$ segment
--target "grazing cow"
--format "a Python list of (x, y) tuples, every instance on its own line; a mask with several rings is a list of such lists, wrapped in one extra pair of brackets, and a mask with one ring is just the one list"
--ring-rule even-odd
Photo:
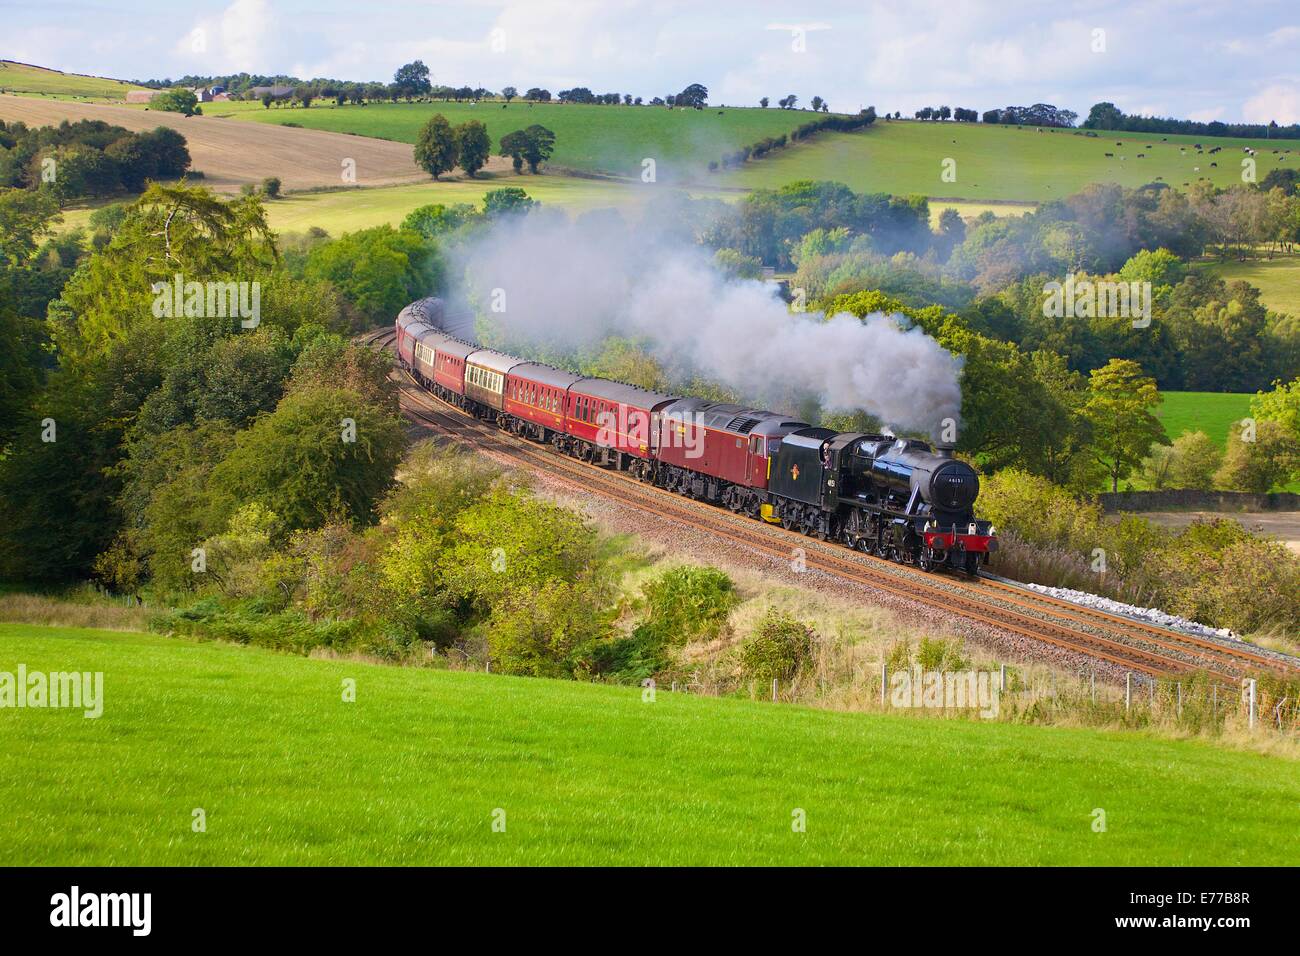
[(1106, 158), (1113, 158), (1114, 154), (1110, 152), (1107, 152), (1104, 154)]
[(1217, 162), (1211, 162), (1210, 166), (1212, 167), (1210, 168), (1217, 168)]
[(1137, 154), (1137, 159), (1142, 159), (1146, 158), (1144, 154)]

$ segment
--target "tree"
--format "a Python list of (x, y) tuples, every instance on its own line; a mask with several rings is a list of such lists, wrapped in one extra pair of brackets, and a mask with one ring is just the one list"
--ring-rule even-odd
[(311, 250), (304, 267), (304, 277), (313, 280), (326, 280), (332, 285), (372, 322), (387, 321), (405, 305), (414, 299), (436, 293), (442, 284), (444, 268), (437, 246), (415, 232), (385, 225), (348, 234)]
[(547, 90), (542, 88), (532, 87), (525, 93), (524, 98), (531, 102), (549, 102), (551, 98), (551, 93)]
[(523, 189), (515, 187), (504, 187), (486, 193), (483, 200), (483, 212), (485, 216), (491, 219), (513, 214), (525, 213), (539, 204), (531, 199)]
[(708, 89), (700, 83), (692, 83), (676, 96), (676, 105), (701, 109), (707, 104)]
[(512, 86), (505, 86), (502, 91), (502, 96), (505, 100), (508, 103), (518, 96), (518, 92), (516, 88)]
[(1102, 102), (1093, 105), (1086, 120), (1082, 124), (1084, 128), (1098, 130), (1110, 130), (1122, 128), (1123, 121), (1125, 116), (1112, 102)]
[(313, 529), (337, 518), (357, 524), (370, 524), (375, 518), (379, 501), (390, 488), (405, 442), (401, 419), (394, 409), (371, 404), (355, 391), (331, 388), (315, 388), (287, 395), (272, 414), (259, 418), (251, 428), (237, 434), (232, 452), (212, 470), (213, 496), (226, 501), (229, 515), (247, 502), (256, 502), (279, 516), (289, 529)]
[(1273, 382), (1274, 390), (1267, 392), (1260, 391), (1251, 399), (1251, 415), (1258, 420), (1275, 421), (1300, 441), (1300, 376), (1289, 383), (1284, 383), (1279, 380)]
[(432, 88), (429, 68), (419, 59), (400, 67), (394, 74), (394, 84), (403, 95), (411, 96), (428, 94)]
[(542, 163), (549, 159), (554, 149), (555, 134), (544, 127), (534, 124), (521, 131), (515, 131), (502, 137), (499, 155), (512, 157), (515, 172), (520, 172), (523, 162), (527, 162), (532, 173), (536, 174)]
[(822, 97), (818, 96), (814, 96), (811, 100), (811, 107), (814, 112), (819, 112), (821, 108), (823, 101)]
[(1119, 480), (1129, 476), (1147, 453), (1152, 443), (1169, 443), (1163, 427), (1151, 411), (1161, 400), (1154, 380), (1146, 376), (1137, 362), (1124, 359), (1111, 359), (1106, 366), (1090, 372), (1089, 394), (1084, 413), (1092, 428), (1092, 443), (1094, 456), (1105, 469), (1111, 480), (1112, 491), (1118, 491)]
[(769, 97), (765, 96), (760, 99), (760, 107), (765, 109), (768, 108), (770, 102)]
[(460, 166), (471, 179), (485, 165), (491, 154), (491, 139), (483, 122), (472, 120), (456, 127), (455, 134)]
[(435, 114), (420, 131), (414, 149), (414, 161), (436, 180), (440, 174), (450, 171), (456, 166), (459, 153), (458, 137), (443, 114)]
[(262, 193), (269, 198), (279, 198), (282, 188), (282, 180), (278, 177), (272, 176), (264, 179), (262, 185)]
[(1266, 493), (1300, 471), (1300, 441), (1278, 422), (1270, 420), (1256, 421), (1252, 431), (1248, 424), (1235, 423), (1229, 433), (1227, 450), (1222, 465), (1215, 476), (1215, 485), (1221, 489), (1259, 493)]
[(1183, 434), (1173, 441), (1172, 458), (1169, 477), (1169, 486), (1175, 488), (1210, 489), (1213, 485), (1214, 477), (1222, 462), (1223, 452), (1216, 443), (1203, 432), (1197, 431)]
[(478, 212), (472, 205), (462, 203), (449, 206), (442, 204), (430, 204), (419, 207), (407, 215), (402, 224), (402, 229), (416, 231), (428, 238), (433, 238), (456, 229), (477, 217)]
[(511, 158), (515, 174), (522, 172), (523, 161), (523, 154), (527, 146), (527, 138), (524, 131), (520, 130), (505, 134), (500, 141), (500, 155)]
[(304, 85), (294, 89), (294, 98), (300, 102), (303, 108), (310, 108), (311, 104), (316, 96), (316, 90), (312, 87)]
[(200, 115), (201, 111), (196, 94), (189, 90), (180, 88), (174, 88), (161, 93), (150, 100), (149, 109), (181, 113), (186, 116)]

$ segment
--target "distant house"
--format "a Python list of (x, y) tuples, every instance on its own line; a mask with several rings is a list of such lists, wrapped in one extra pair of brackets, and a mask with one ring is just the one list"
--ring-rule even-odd
[(164, 91), (161, 90), (131, 90), (126, 93), (126, 103), (148, 103), (155, 97)]

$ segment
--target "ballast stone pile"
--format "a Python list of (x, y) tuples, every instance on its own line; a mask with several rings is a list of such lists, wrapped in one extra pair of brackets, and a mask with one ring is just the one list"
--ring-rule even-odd
[(1240, 636), (1226, 628), (1216, 629), (1157, 609), (1134, 606), (1089, 593), (1066, 588), (1058, 588), (1029, 583), (1023, 586), (1043, 594), (1106, 612), (1126, 615), (1143, 619), (1152, 623), (1200, 636), (1215, 637), (1236, 641), (1241, 641)]

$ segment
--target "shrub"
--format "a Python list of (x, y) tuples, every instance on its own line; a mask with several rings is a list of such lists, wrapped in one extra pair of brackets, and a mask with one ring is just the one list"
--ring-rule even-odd
[(272, 176), (264, 179), (262, 185), (262, 191), (268, 198), (276, 198), (280, 196), (282, 187), (282, 180), (278, 177)]
[(784, 613), (771, 608), (741, 648), (741, 660), (745, 671), (752, 679), (765, 683), (775, 680), (790, 680), (811, 656), (815, 634), (812, 629)]
[(716, 568), (685, 565), (669, 569), (642, 587), (648, 607), (648, 613), (644, 626), (648, 633), (664, 644), (673, 646), (717, 638), (725, 628), (728, 616), (739, 600), (730, 577)]

